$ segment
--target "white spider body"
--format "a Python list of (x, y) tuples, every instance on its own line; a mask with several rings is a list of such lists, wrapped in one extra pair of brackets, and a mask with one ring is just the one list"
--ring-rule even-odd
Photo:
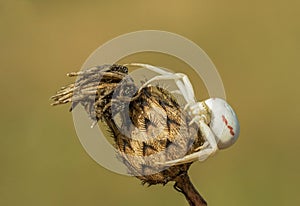
[(184, 98), (187, 103), (184, 109), (187, 111), (192, 118), (190, 124), (197, 124), (206, 141), (202, 146), (196, 149), (194, 153), (187, 155), (182, 158), (158, 163), (165, 166), (176, 165), (196, 161), (203, 161), (213, 154), (219, 149), (223, 149), (232, 145), (238, 138), (240, 129), (238, 120), (236, 114), (230, 106), (225, 100), (218, 98), (211, 98), (201, 102), (196, 102), (195, 100), (194, 91), (191, 83), (186, 75), (181, 73), (173, 73), (157, 67), (146, 64), (132, 63), (131, 65), (151, 70), (160, 74), (147, 81), (140, 89), (140, 90), (150, 84), (151, 82), (159, 80), (174, 80), (178, 88), (180, 93)]
[(237, 139), (239, 135), (240, 129), (239, 123), (237, 117), (235, 113), (228, 103), (224, 100), (219, 98), (210, 98), (212, 99), (205, 100), (205, 103), (211, 111), (211, 120), (209, 126), (217, 138), (218, 142), (217, 143), (219, 149), (224, 149), (231, 146)]

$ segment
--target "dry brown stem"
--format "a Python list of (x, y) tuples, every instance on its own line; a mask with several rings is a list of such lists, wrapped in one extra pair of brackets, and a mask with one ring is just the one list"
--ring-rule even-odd
[(176, 177), (174, 187), (174, 189), (183, 194), (190, 205), (191, 206), (207, 206), (207, 204), (203, 197), (202, 197), (193, 185), (187, 173), (184, 173)]

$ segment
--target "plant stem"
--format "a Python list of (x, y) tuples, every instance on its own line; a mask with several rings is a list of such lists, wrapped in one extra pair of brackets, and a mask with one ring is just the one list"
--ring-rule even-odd
[(181, 193), (185, 195), (185, 197), (188, 202), (190, 206), (207, 206), (207, 203), (195, 188), (190, 180), (190, 179), (187, 173), (184, 173), (180, 175), (175, 179), (174, 189)]

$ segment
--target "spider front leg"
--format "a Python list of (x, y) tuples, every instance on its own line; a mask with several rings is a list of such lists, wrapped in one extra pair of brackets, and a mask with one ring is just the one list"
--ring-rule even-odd
[(173, 92), (175, 93), (179, 93), (183, 96), (187, 103), (195, 103), (194, 95), (194, 91), (191, 83), (186, 75), (181, 73), (174, 73), (167, 71), (162, 68), (156, 67), (151, 65), (138, 63), (137, 63), (126, 64), (129, 66), (137, 66), (157, 73), (161, 75), (160, 76), (156, 76), (149, 80), (141, 86), (140, 90), (145, 87), (149, 84), (154, 81), (165, 80), (174, 80), (179, 89), (180, 92), (176, 91)]
[(181, 73), (170, 73), (168, 74), (163, 74), (159, 76), (156, 76), (149, 80), (140, 87), (140, 90), (148, 85), (152, 82), (154, 81), (165, 80), (174, 80), (179, 89), (179, 91), (177, 90), (173, 92), (176, 93), (181, 94), (188, 103), (195, 103), (194, 96), (194, 92), (191, 84), (187, 76)]
[(143, 84), (140, 88), (140, 90), (142, 89), (151, 83), (155, 81), (164, 80), (173, 80), (177, 81), (175, 80), (179, 78), (178, 77), (177, 74), (169, 73), (171, 74), (163, 74), (159, 76), (156, 76), (152, 78)]
[(213, 155), (218, 149), (217, 144), (215, 137), (215, 136), (211, 130), (208, 126), (204, 121), (202, 118), (199, 122), (199, 127), (201, 131), (202, 135), (203, 135), (207, 142), (205, 142), (203, 146), (200, 147), (202, 148), (196, 148), (194, 153), (187, 155), (182, 158), (169, 161), (165, 162), (161, 162), (157, 164), (167, 166), (177, 165), (181, 164), (188, 163), (196, 161), (202, 161), (206, 160), (209, 156)]

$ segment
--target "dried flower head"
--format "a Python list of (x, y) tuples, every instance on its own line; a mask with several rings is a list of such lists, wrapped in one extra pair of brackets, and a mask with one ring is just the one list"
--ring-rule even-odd
[(169, 167), (167, 167), (156, 163), (180, 158), (193, 152), (205, 142), (200, 131), (195, 124), (189, 125), (191, 118), (180, 106), (171, 93), (159, 86), (148, 86), (139, 90), (132, 78), (128, 75), (128, 71), (127, 67), (120, 65), (106, 65), (91, 68), (83, 71), (68, 74), (68, 76), (77, 77), (78, 80), (74, 83), (60, 89), (57, 94), (51, 97), (54, 102), (52, 106), (72, 102), (71, 110), (79, 104), (83, 105), (90, 118), (96, 123), (100, 120), (106, 123), (111, 131), (117, 150), (119, 151), (118, 156), (127, 167), (130, 173), (149, 185), (160, 184), (165, 184), (171, 181), (176, 181), (182, 174), (186, 175), (191, 163), (186, 163)]

